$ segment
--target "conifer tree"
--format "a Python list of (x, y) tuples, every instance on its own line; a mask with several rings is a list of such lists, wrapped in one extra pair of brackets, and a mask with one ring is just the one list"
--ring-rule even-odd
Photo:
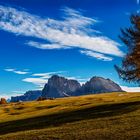
[(124, 80), (128, 82), (133, 82), (140, 83), (140, 15), (136, 14), (138, 15), (132, 15), (130, 19), (131, 21), (131, 27), (123, 29), (121, 29), (121, 33), (120, 38), (124, 44), (128, 47), (128, 51), (125, 57), (123, 58), (121, 67), (119, 67), (115, 65), (115, 67), (120, 77)]

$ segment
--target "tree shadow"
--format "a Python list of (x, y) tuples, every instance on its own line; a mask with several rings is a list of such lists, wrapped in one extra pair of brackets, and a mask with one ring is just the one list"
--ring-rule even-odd
[(123, 103), (115, 104), (109, 104), (101, 105), (84, 109), (82, 109), (74, 111), (67, 112), (54, 114), (50, 115), (46, 115), (32, 118), (25, 119), (12, 121), (1, 123), (0, 124), (0, 135), (6, 134), (8, 133), (21, 131), (30, 130), (41, 129), (53, 126), (59, 126), (63, 124), (77, 121), (84, 120), (100, 118), (115, 116), (129, 113), (130, 112), (134, 111), (140, 108), (140, 101), (136, 101), (136, 102)]

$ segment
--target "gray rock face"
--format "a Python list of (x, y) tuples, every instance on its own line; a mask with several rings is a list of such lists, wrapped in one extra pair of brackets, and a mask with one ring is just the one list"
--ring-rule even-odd
[(42, 92), (42, 97), (54, 97), (56, 98), (70, 96), (76, 96), (90, 94), (106, 93), (113, 92), (122, 92), (122, 90), (119, 85), (118, 85), (109, 79), (105, 79), (101, 77), (94, 77), (92, 78), (83, 85), (81, 86), (79, 82), (75, 80), (69, 80), (63, 77), (60, 77), (56, 75), (54, 75), (49, 79), (47, 84), (45, 86)]
[(41, 90), (36, 90), (34, 91), (27, 91), (24, 95), (13, 97), (11, 97), (11, 102), (15, 102), (24, 101), (32, 101), (37, 99), (41, 96), (42, 92)]
[(71, 96), (73, 92), (77, 91), (80, 87), (81, 88), (80, 82), (79, 84), (78, 81), (74, 80), (69, 80), (63, 77), (60, 77), (56, 75), (52, 76), (48, 81), (48, 83), (47, 83), (42, 91), (42, 97), (56, 97), (54, 98), (62, 97)]
[(94, 77), (92, 78), (82, 86), (81, 91), (83, 93), (87, 94), (92, 93), (97, 94), (95, 93), (100, 93), (115, 92), (122, 92), (122, 90), (120, 86), (111, 80), (109, 79), (105, 79), (101, 77)]

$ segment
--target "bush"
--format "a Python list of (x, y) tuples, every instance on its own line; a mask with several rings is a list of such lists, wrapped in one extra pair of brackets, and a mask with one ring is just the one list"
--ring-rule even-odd
[(44, 97), (40, 97), (36, 100), (39, 101), (43, 101), (48, 99)]
[(0, 103), (1, 104), (7, 104), (7, 102), (5, 98), (1, 98)]

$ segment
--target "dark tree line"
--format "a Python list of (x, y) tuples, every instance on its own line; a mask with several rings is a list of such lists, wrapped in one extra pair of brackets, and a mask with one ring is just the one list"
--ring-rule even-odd
[(120, 77), (125, 81), (129, 82), (133, 82), (140, 83), (140, 15), (138, 14), (136, 15), (132, 15), (130, 19), (131, 21), (131, 27), (123, 29), (121, 29), (121, 35), (119, 36), (122, 41), (128, 48), (128, 52), (124, 58), (123, 59), (121, 67), (115, 65), (115, 67)]

